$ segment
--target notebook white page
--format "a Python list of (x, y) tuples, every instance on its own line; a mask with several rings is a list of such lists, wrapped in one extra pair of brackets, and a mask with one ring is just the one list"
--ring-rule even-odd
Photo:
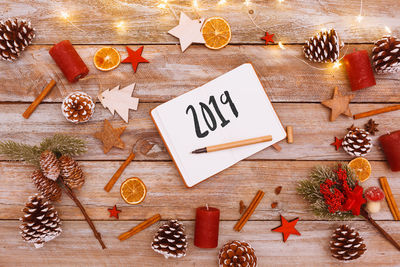
[[(285, 138), (286, 133), (269, 100), (251, 64), (244, 64), (208, 83), (157, 107), (151, 111), (154, 120), (187, 186), (191, 187), (257, 152)], [(208, 153), (198, 154), (192, 154), (191, 151), (204, 147), (266, 135), (272, 135), (272, 141)], [(194, 112), (197, 116), (199, 127), (197, 135), (195, 128)], [(210, 118), (214, 116), (215, 122)]]

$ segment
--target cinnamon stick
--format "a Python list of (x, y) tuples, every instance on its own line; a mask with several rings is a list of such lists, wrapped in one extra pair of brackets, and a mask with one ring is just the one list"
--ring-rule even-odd
[(253, 199), (249, 206), (243, 214), (239, 220), (234, 227), (234, 230), (237, 231), (241, 231), (241, 230), (247, 222), (259, 204), (262, 199), (264, 195), (264, 192), (260, 190), (259, 190)]
[(276, 143), (271, 146), (278, 152), (280, 152), (282, 148), (281, 147), (279, 144)]
[(130, 230), (120, 235), (118, 238), (121, 241), (123, 241), (138, 233), (152, 225), (157, 222), (160, 221), (161, 217), (161, 215), (159, 214), (157, 214), (136, 226)]
[(73, 191), (65, 183), (62, 177), (58, 178), (63, 186), (63, 188), (68, 196), (72, 199), (81, 211), (85, 218), (87, 222), (91, 228), (94, 234), (94, 235), (99, 242), (103, 249), (107, 248), (102, 240), (101, 235), (96, 229), (92, 221), (88, 215), (86, 211), (78, 199)]
[(37, 97), (25, 111), (22, 115), (25, 119), (28, 119), (33, 112), (41, 102), (51, 90), (54, 86), (57, 83), (52, 79)]
[(400, 220), (400, 213), (395, 200), (392, 193), (391, 189), (389, 185), (386, 177), (380, 177), (379, 180), (382, 188), (385, 194), (386, 200), (390, 209), (391, 212), (395, 220), (398, 221)]
[(132, 151), (125, 161), (114, 174), (104, 188), (105, 191), (108, 192), (110, 191), (116, 182), (122, 174), (125, 169), (129, 164), (135, 157), (135, 155)]
[(288, 126), (286, 127), (287, 137), (287, 143), (292, 144), (294, 142), (293, 135), (293, 126)]
[(393, 111), (400, 110), (400, 105), (394, 105), (396, 106), (391, 106), (365, 112), (353, 115), (354, 119), (358, 119), (375, 115), (379, 114)]

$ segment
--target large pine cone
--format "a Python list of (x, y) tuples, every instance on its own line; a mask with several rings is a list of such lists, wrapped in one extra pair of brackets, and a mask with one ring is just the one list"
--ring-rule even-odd
[(0, 22), (0, 57), (4, 60), (11, 61), (11, 62), (17, 59), (22, 51), (28, 46), (30, 45), (35, 35), (34, 29), (31, 27), (31, 23), (24, 20), (13, 19), (13, 20), (10, 19), (5, 21)]
[(372, 51), (372, 59), (375, 70), (378, 74), (391, 73), (395, 73), (400, 71), (400, 40), (393, 36), (385, 36), (376, 42), (374, 47)]
[(41, 153), (40, 160), (39, 159), (41, 169), (45, 177), (54, 181), (56, 181), (58, 178), (60, 174), (60, 165), (56, 155), (52, 152), (47, 150)]
[(62, 104), (62, 112), (68, 121), (75, 123), (80, 123), (88, 121), (92, 117), (94, 110), (95, 105), (91, 97), (87, 94), (83, 92), (75, 92), (68, 95), (64, 100)]
[(183, 224), (175, 220), (171, 220), (163, 225), (162, 225), (156, 234), (152, 243), (152, 247), (155, 252), (162, 254), (166, 258), (171, 257), (178, 258), (182, 257), (186, 255), (187, 243), (186, 235), (185, 233)]
[(253, 267), (257, 266), (257, 259), (255, 254), (255, 250), (251, 246), (251, 245), (244, 241), (239, 241), (235, 240), (227, 243), (222, 247), (219, 253), (219, 266), (224, 267)]
[(343, 45), (339, 40), (339, 38), (335, 30), (331, 29), (332, 30), (327, 30), (319, 32), (318, 34), (312, 37), (305, 43), (304, 47), (304, 51), (305, 57), (314, 62), (319, 62), (323, 63), (330, 62), (334, 62), (338, 60), (340, 51)]
[(20, 226), (22, 238), (29, 243), (33, 243), (36, 248), (42, 247), (44, 243), (49, 241), (60, 235), (61, 231), (62, 232), (60, 219), (57, 212), (52, 204), (49, 203), (47, 199), (40, 195), (36, 194), (35, 196), (31, 197), (23, 210), (24, 216), (19, 219), (23, 222)]
[(337, 258), (337, 259), (345, 261), (352, 260), (356, 259), (363, 255), (366, 250), (366, 246), (363, 242), (363, 238), (360, 237), (358, 232), (351, 228), (347, 225), (342, 225), (338, 228), (337, 228), (332, 236), (332, 241), (330, 241), (330, 249), (333, 257)]
[(85, 181), (85, 178), (82, 170), (76, 161), (74, 160), (69, 156), (62, 156), (59, 158), (61, 170), (61, 177), (63, 178), (65, 183), (71, 188), (81, 188)]
[(355, 128), (353, 128), (349, 130), (349, 131), (345, 136), (343, 140), (342, 145), (343, 149), (350, 155), (360, 157), (358, 156), (363, 156), (367, 154), (371, 150), (372, 146), (371, 138), (369, 137), (369, 133), (363, 129)]
[(41, 195), (48, 199), (52, 201), (57, 201), (61, 198), (62, 192), (61, 188), (60, 187), (56, 182), (45, 177), (41, 171), (37, 170), (33, 172), (31, 177), (34, 183)]

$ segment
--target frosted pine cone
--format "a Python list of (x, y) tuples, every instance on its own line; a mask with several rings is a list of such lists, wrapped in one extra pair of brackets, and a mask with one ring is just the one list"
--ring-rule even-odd
[(343, 149), (350, 155), (353, 156), (357, 156), (357, 157), (366, 155), (367, 153), (371, 151), (372, 145), (371, 139), (368, 132), (362, 129), (357, 128), (353, 128), (349, 130), (349, 131), (345, 136), (343, 140), (342, 145)]
[(58, 178), (60, 174), (60, 167), (59, 162), (56, 155), (52, 152), (47, 150), (41, 153), (40, 160), (39, 159), (41, 169), (45, 177), (54, 181), (56, 181)]
[(42, 196), (37, 194), (35, 196), (31, 197), (23, 210), (24, 216), (19, 219), (23, 222), (20, 226), (22, 238), (29, 243), (33, 243), (36, 248), (42, 247), (44, 243), (49, 241), (55, 238), (62, 232), (60, 219), (57, 212), (52, 204), (46, 199)]
[(327, 30), (319, 32), (318, 34), (312, 37), (305, 43), (304, 47), (304, 51), (305, 57), (314, 62), (319, 62), (324, 63), (337, 61), (339, 57), (340, 49), (344, 46), (340, 41), (338, 36), (335, 30), (331, 29), (332, 30)]
[(360, 237), (358, 232), (351, 228), (347, 225), (342, 225), (337, 228), (332, 236), (332, 241), (330, 241), (330, 249), (333, 257), (337, 258), (339, 260), (347, 261), (356, 259), (363, 255), (366, 250), (366, 246), (363, 242), (363, 238)]
[(65, 183), (71, 188), (81, 188), (85, 181), (85, 178), (82, 170), (76, 161), (74, 160), (69, 156), (62, 156), (59, 158), (61, 170), (61, 177), (63, 178)]
[(41, 171), (37, 170), (33, 172), (31, 177), (34, 183), (41, 195), (48, 199), (52, 201), (57, 201), (61, 198), (62, 192), (60, 187), (56, 182), (45, 177)]
[(386, 36), (376, 42), (372, 51), (372, 59), (375, 71), (379, 74), (391, 73), (395, 73), (400, 71), (400, 40), (395, 37), (391, 36)]
[(219, 253), (219, 266), (224, 267), (253, 267), (257, 266), (257, 258), (255, 254), (255, 250), (251, 246), (251, 245), (244, 241), (239, 241), (235, 240), (227, 243), (222, 247)]
[(0, 57), (4, 60), (11, 61), (15, 61), (19, 57), (21, 52), (28, 46), (30, 45), (35, 35), (34, 29), (31, 27), (31, 23), (27, 21), (23, 20), (14, 19), (10, 19), (5, 21), (0, 22)]
[(91, 97), (87, 94), (83, 92), (75, 92), (68, 95), (64, 100), (62, 104), (62, 112), (68, 121), (75, 123), (82, 123), (88, 121), (92, 116), (94, 112), (95, 105)]
[(186, 235), (185, 233), (183, 224), (175, 220), (170, 220), (170, 221), (161, 226), (156, 234), (152, 243), (152, 247), (155, 252), (162, 254), (166, 258), (172, 257), (177, 258), (182, 257), (186, 255), (187, 243)]

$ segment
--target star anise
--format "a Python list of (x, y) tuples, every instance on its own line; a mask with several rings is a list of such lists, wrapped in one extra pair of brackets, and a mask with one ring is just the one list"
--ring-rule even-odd
[(351, 126), (346, 129), (349, 131), (353, 131), (358, 127), (353, 126), (355, 125), (353, 123)]
[(379, 131), (377, 128), (378, 124), (372, 119), (370, 119), (365, 125), (365, 130), (370, 133), (370, 134), (375, 135), (376, 132), (380, 132)]

